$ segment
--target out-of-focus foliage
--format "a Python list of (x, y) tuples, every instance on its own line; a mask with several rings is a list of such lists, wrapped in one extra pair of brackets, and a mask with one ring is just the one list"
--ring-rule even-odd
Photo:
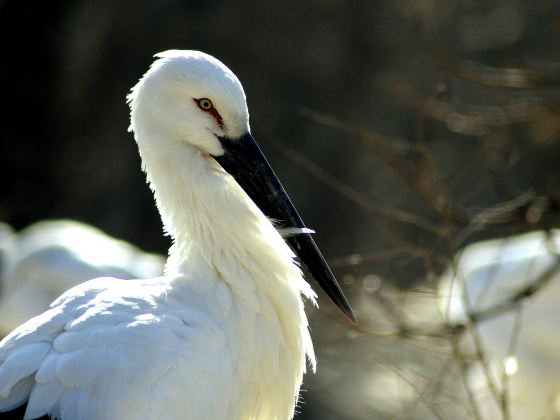
[[(307, 378), (300, 418), (477, 418), (468, 382), (469, 360), (461, 358), (461, 331), (437, 337), (414, 334), (417, 323), (446, 324), (435, 304), (437, 281), (459, 250), (472, 242), (558, 226), (560, 206), (560, 116), (558, 112), (560, 76), (560, 6), (553, 1), (484, 0), (446, 1), (442, 0), (354, 1), (321, 0), (276, 2), (152, 0), (27, 2), (0, 1), (2, 111), (0, 131), (0, 219), (19, 229), (39, 219), (66, 217), (80, 219), (148, 250), (164, 253), (168, 245), (139, 165), (136, 147), (129, 132), (125, 95), (151, 62), (153, 53), (170, 48), (201, 49), (218, 57), (240, 77), (248, 96), (253, 131), (309, 226), (318, 231), (317, 240), (365, 322), (355, 330), (324, 315), (333, 312), (325, 298), (320, 312), (309, 309), (319, 358), (319, 374)], [(450, 373), (443, 382), (434, 372), (438, 367)], [(402, 329), (403, 313), (415, 323)], [(500, 413), (509, 418), (506, 399)], [(367, 327), (374, 317), (381, 323)]]

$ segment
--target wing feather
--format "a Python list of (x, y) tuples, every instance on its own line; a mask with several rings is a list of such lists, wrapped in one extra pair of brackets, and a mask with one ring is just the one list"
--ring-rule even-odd
[[(53, 418), (89, 420), (96, 418), (179, 418), (186, 415), (190, 418), (231, 418), (231, 405), (228, 399), (241, 384), (236, 380), (223, 381), (223, 377), (236, 378), (234, 363), (236, 346), (228, 342), (225, 332), (210, 314), (200, 310), (195, 306), (213, 307), (200, 302), (200, 296), (191, 296), (194, 303), (190, 306), (169, 293), (169, 282), (120, 281), (109, 279), (98, 279), (83, 284), (67, 292), (53, 304), (50, 310), (22, 325), (0, 343), (0, 412), (12, 410), (26, 403), (26, 418), (35, 418), (49, 414)], [(254, 326), (248, 325), (245, 340), (254, 340)]]
[(38, 369), (43, 359), (52, 347), (50, 343), (39, 342), (41, 343), (28, 344), (20, 348), (14, 349), (8, 356), (0, 368), (0, 397), (5, 398), (9, 395), (13, 387), (19, 382), (27, 377)]
[(51, 382), (47, 383), (38, 383), (34, 385), (29, 396), (28, 407), (26, 411), (26, 417), (33, 418), (39, 417), (47, 413), (53, 411), (52, 409), (55, 405), (63, 393), (64, 389), (59, 382)]

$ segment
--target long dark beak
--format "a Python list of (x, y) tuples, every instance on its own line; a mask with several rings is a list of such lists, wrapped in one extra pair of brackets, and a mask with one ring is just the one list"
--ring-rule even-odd
[[(215, 158), (222, 167), (235, 178), (238, 183), (264, 214), (278, 223), (284, 228), (298, 228), (305, 229), (305, 225), (277, 177), (250, 133), (246, 133), (238, 139), (220, 138), (221, 143), (225, 151), (223, 155)], [(300, 233), (286, 238), (287, 243), (320, 286), (343, 313), (348, 321), (354, 325), (358, 322), (346, 298), (329, 267), (309, 233)]]

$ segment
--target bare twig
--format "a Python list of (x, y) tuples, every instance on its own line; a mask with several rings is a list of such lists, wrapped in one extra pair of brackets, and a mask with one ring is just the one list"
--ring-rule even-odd
[(472, 323), (477, 323), (492, 319), (502, 314), (516, 310), (518, 306), (544, 288), (560, 271), (560, 258), (556, 258), (555, 263), (552, 265), (533, 282), (529, 283), (524, 287), (516, 291), (499, 303), (491, 307), (469, 314), (469, 318)]
[(334, 189), (340, 194), (354, 203), (367, 210), (399, 222), (411, 224), (429, 232), (439, 235), (443, 234), (442, 227), (436, 225), (415, 214), (392, 207), (382, 205), (367, 197), (357, 191), (350, 186), (326, 171), (318, 165), (301, 154), (291, 147), (284, 143), (276, 140), (269, 134), (267, 137), (268, 141), (294, 163), (312, 175), (317, 179)]

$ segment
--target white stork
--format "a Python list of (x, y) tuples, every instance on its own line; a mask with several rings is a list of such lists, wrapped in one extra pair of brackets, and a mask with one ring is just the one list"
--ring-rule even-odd
[[(25, 410), (26, 420), (47, 415), (65, 420), (104, 419), (292, 419), (307, 359), (315, 369), (315, 358), (301, 297), (315, 302), (315, 295), (294, 260), (295, 254), (351, 322), (356, 322), (352, 310), (310, 235), (250, 133), (245, 94), (236, 76), (221, 61), (197, 51), (169, 51), (162, 53), (130, 93), (131, 123), (147, 177), (165, 228), (173, 241), (164, 277), (129, 281), (99, 277), (69, 290), (53, 302), (49, 310), (18, 327), (0, 343), (0, 411)], [(292, 232), (285, 242), (277, 227)]]

